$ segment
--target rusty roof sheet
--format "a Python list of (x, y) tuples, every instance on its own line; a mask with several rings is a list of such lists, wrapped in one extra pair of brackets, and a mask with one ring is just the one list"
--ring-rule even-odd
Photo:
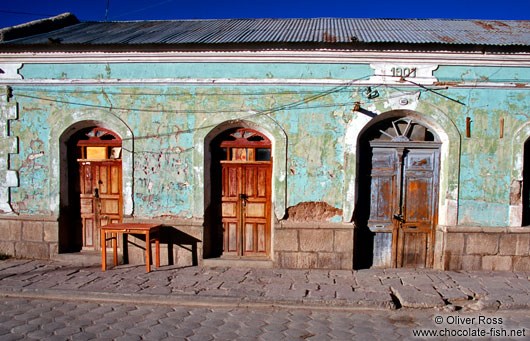
[(53, 42), (64, 44), (99, 45), (156, 44), (212, 44), (235, 43), (343, 43), (358, 42), (365, 43), (452, 44), (489, 45), (505, 46), (512, 45), (530, 46), (530, 21), (512, 20), (467, 20), (445, 19), (363, 19), (341, 18), (310, 18), (308, 19), (234, 19), (110, 22), (82, 22), (49, 32), (3, 42), (3, 44), (19, 44), (38, 45)]

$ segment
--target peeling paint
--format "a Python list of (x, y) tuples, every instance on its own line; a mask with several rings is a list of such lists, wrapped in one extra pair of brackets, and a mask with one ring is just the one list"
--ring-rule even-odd
[[(523, 161), (520, 145), (530, 134), (526, 129), (516, 138), (498, 138), (498, 121), (504, 117), (506, 136), (515, 136), (528, 121), (528, 117), (515, 113), (528, 113), (530, 101), (523, 86), (530, 78), (528, 68), (459, 66), (429, 65), (423, 75), (437, 86), (449, 87), (440, 91), (445, 95), (466, 102), (466, 106), (452, 102), (434, 93), (400, 82), (372, 87), (380, 96), (371, 99), (366, 96), (366, 87), (353, 86), (335, 89), (325, 85), (269, 85), (261, 82), (270, 76), (288, 79), (324, 79), (351, 80), (373, 75), (369, 64), (192, 63), (40, 64), (25, 64), (20, 71), (26, 80), (69, 79), (151, 79), (160, 77), (177, 79), (229, 79), (242, 78), (253, 80), (254, 84), (210, 85), (168, 84), (129, 85), (106, 83), (99, 85), (13, 86), (13, 94), (20, 110), (18, 117), (9, 124), (9, 136), (18, 138), (19, 153), (12, 155), (8, 165), (19, 174), (19, 185), (8, 190), (13, 204), (21, 214), (53, 214), (58, 212), (59, 142), (50, 141), (76, 122), (88, 120), (118, 129), (127, 146), (123, 151), (128, 155), (123, 167), (128, 173), (124, 178), (125, 211), (138, 217), (169, 216), (201, 218), (204, 213), (205, 168), (205, 136), (219, 125), (232, 121), (252, 122), (272, 135), (274, 153), (274, 207), (277, 218), (281, 218), (287, 209), (305, 202), (320, 202), (342, 211), (329, 219), (349, 221), (354, 208), (356, 185), (357, 142), (363, 128), (375, 118), (393, 110), (412, 110), (430, 123), (443, 138), (441, 171), (440, 220), (444, 223), (451, 221), (464, 225), (485, 224), (500, 226), (509, 224), (509, 206), (515, 204), (512, 187), (514, 179), (520, 180)], [(517, 88), (457, 88), (462, 82), (517, 83)], [(465, 139), (465, 117), (472, 118), (471, 139)], [(364, 111), (353, 112), (355, 101)], [(8, 164), (3, 154), (2, 166)], [(23, 95), (29, 95), (43, 99), (28, 98)], [(48, 186), (36, 186), (37, 182)]]

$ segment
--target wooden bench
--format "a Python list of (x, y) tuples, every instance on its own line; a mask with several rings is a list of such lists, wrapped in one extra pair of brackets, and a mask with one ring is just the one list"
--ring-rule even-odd
[[(160, 236), (160, 224), (127, 223), (115, 223), (104, 226), (100, 226), (101, 236), (102, 262), (102, 271), (106, 271), (106, 244), (107, 240), (112, 240), (113, 252), (113, 262), (114, 266), (117, 266), (117, 234), (141, 234), (145, 235), (146, 245), (146, 272), (150, 272), (151, 254), (151, 241), (155, 240), (155, 263), (156, 267), (160, 267), (160, 250), (159, 246)], [(107, 239), (106, 236), (107, 233), (111, 233), (111, 238)]]

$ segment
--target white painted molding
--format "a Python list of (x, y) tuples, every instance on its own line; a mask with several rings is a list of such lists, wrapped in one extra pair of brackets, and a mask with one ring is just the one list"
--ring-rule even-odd
[(487, 66), (530, 66), (530, 53), (513, 53), (509, 54), (497, 53), (493, 54), (478, 52), (425, 52), (403, 51), (359, 51), (323, 49), (316, 51), (300, 51), (278, 50), (256, 51), (209, 51), (187, 52), (174, 51), (162, 52), (57, 52), (26, 52), (0, 53), (0, 63), (87, 63), (166, 62), (210, 62), (285, 63), (386, 63), (406, 64), (429, 63), (452, 65)]
[(18, 74), (18, 70), (22, 67), (22, 63), (2, 63), (0, 58), (0, 80), (11, 80), (22, 79), (22, 75)]
[[(379, 78), (373, 77), (369, 79), (359, 80), (321, 79), (281, 79), (273, 78), (269, 79), (223, 78), (163, 78), (141, 79), (69, 79), (65, 80), (59, 79), (9, 79), (4, 80), (0, 77), (0, 85), (52, 86), (106, 85), (193, 85), (208, 86), (206, 85), (219, 86), (223, 85), (232, 86), (242, 85), (245, 86), (261, 86), (265, 85), (292, 86), (347, 86), (349, 85), (357, 87), (368, 86), (377, 86), (383, 84), (398, 84), (400, 88), (418, 88), (418, 86), (408, 82), (401, 82), (394, 80), (388, 82), (384, 82)], [(451, 83), (450, 88), (462, 88), (485, 89), (493, 88), (498, 89), (504, 89), (525, 90), (530, 89), (530, 84), (519, 83), (495, 82), (462, 82), (460, 83)], [(445, 89), (447, 86), (438, 87), (434, 83), (433, 89), (441, 88)], [(385, 77), (388, 79), (392, 77)]]

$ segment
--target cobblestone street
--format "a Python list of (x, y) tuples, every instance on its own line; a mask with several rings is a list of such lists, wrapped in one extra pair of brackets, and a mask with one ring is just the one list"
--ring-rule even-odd
[[(176, 307), (156, 305), (136, 305), (132, 304), (71, 302), (51, 300), (5, 298), (0, 300), (1, 305), (0, 320), (0, 340), (67, 340), (89, 340), (93, 339), (138, 340), (144, 339), (153, 340), (247, 340), (251, 339), (270, 340), (371, 340), (412, 339), (414, 331), (423, 330), (443, 331), (448, 330), (482, 329), (488, 333), (494, 328), (507, 331), (525, 329), (525, 336), (530, 330), (530, 317), (525, 312), (509, 313), (491, 313), (444, 314), (431, 310), (417, 310), (377, 311), (363, 310), (352, 312), (327, 310), (287, 309), (200, 308)], [(470, 325), (463, 323), (445, 323), (438, 325), (434, 322), (437, 316), (443, 316), (446, 321), (452, 322), (451, 317), (458, 316), (462, 319), (466, 317), (474, 319), (474, 323)], [(479, 324), (480, 315), (491, 320), (502, 319), (502, 324)], [(522, 336), (512, 338), (521, 340), (528, 339)], [(511, 337), (499, 337), (500, 341)], [(446, 337), (429, 339), (452, 339)]]
[(487, 339), (506, 339), (523, 340), (530, 338), (530, 283), (527, 272), (448, 272), (433, 270), (395, 269), (354, 271), (178, 267), (162, 267), (146, 274), (144, 266), (119, 266), (103, 272), (99, 266), (82, 266), (51, 261), (7, 260), (0, 263), (0, 340), (28, 339), (59, 340), (117, 339), (122, 340), (149, 339), (167, 339), (208, 340), (213, 339), (308, 340), (427, 339), (467, 339), (477, 336)]
[(485, 271), (463, 272), (440, 271), (429, 269), (375, 269), (355, 271), (224, 268), (187, 267), (165, 266), (146, 274), (144, 266), (121, 266), (102, 272), (100, 266), (84, 266), (48, 261), (10, 260), (0, 263), (0, 294), (20, 297), (90, 299), (128, 302), (165, 303), (209, 306), (213, 302), (227, 306), (331, 306), (354, 309), (432, 308), (449, 311), (461, 309), (465, 311), (496, 310), (530, 310), (530, 287), (529, 274), (525, 272), (489, 272)]

